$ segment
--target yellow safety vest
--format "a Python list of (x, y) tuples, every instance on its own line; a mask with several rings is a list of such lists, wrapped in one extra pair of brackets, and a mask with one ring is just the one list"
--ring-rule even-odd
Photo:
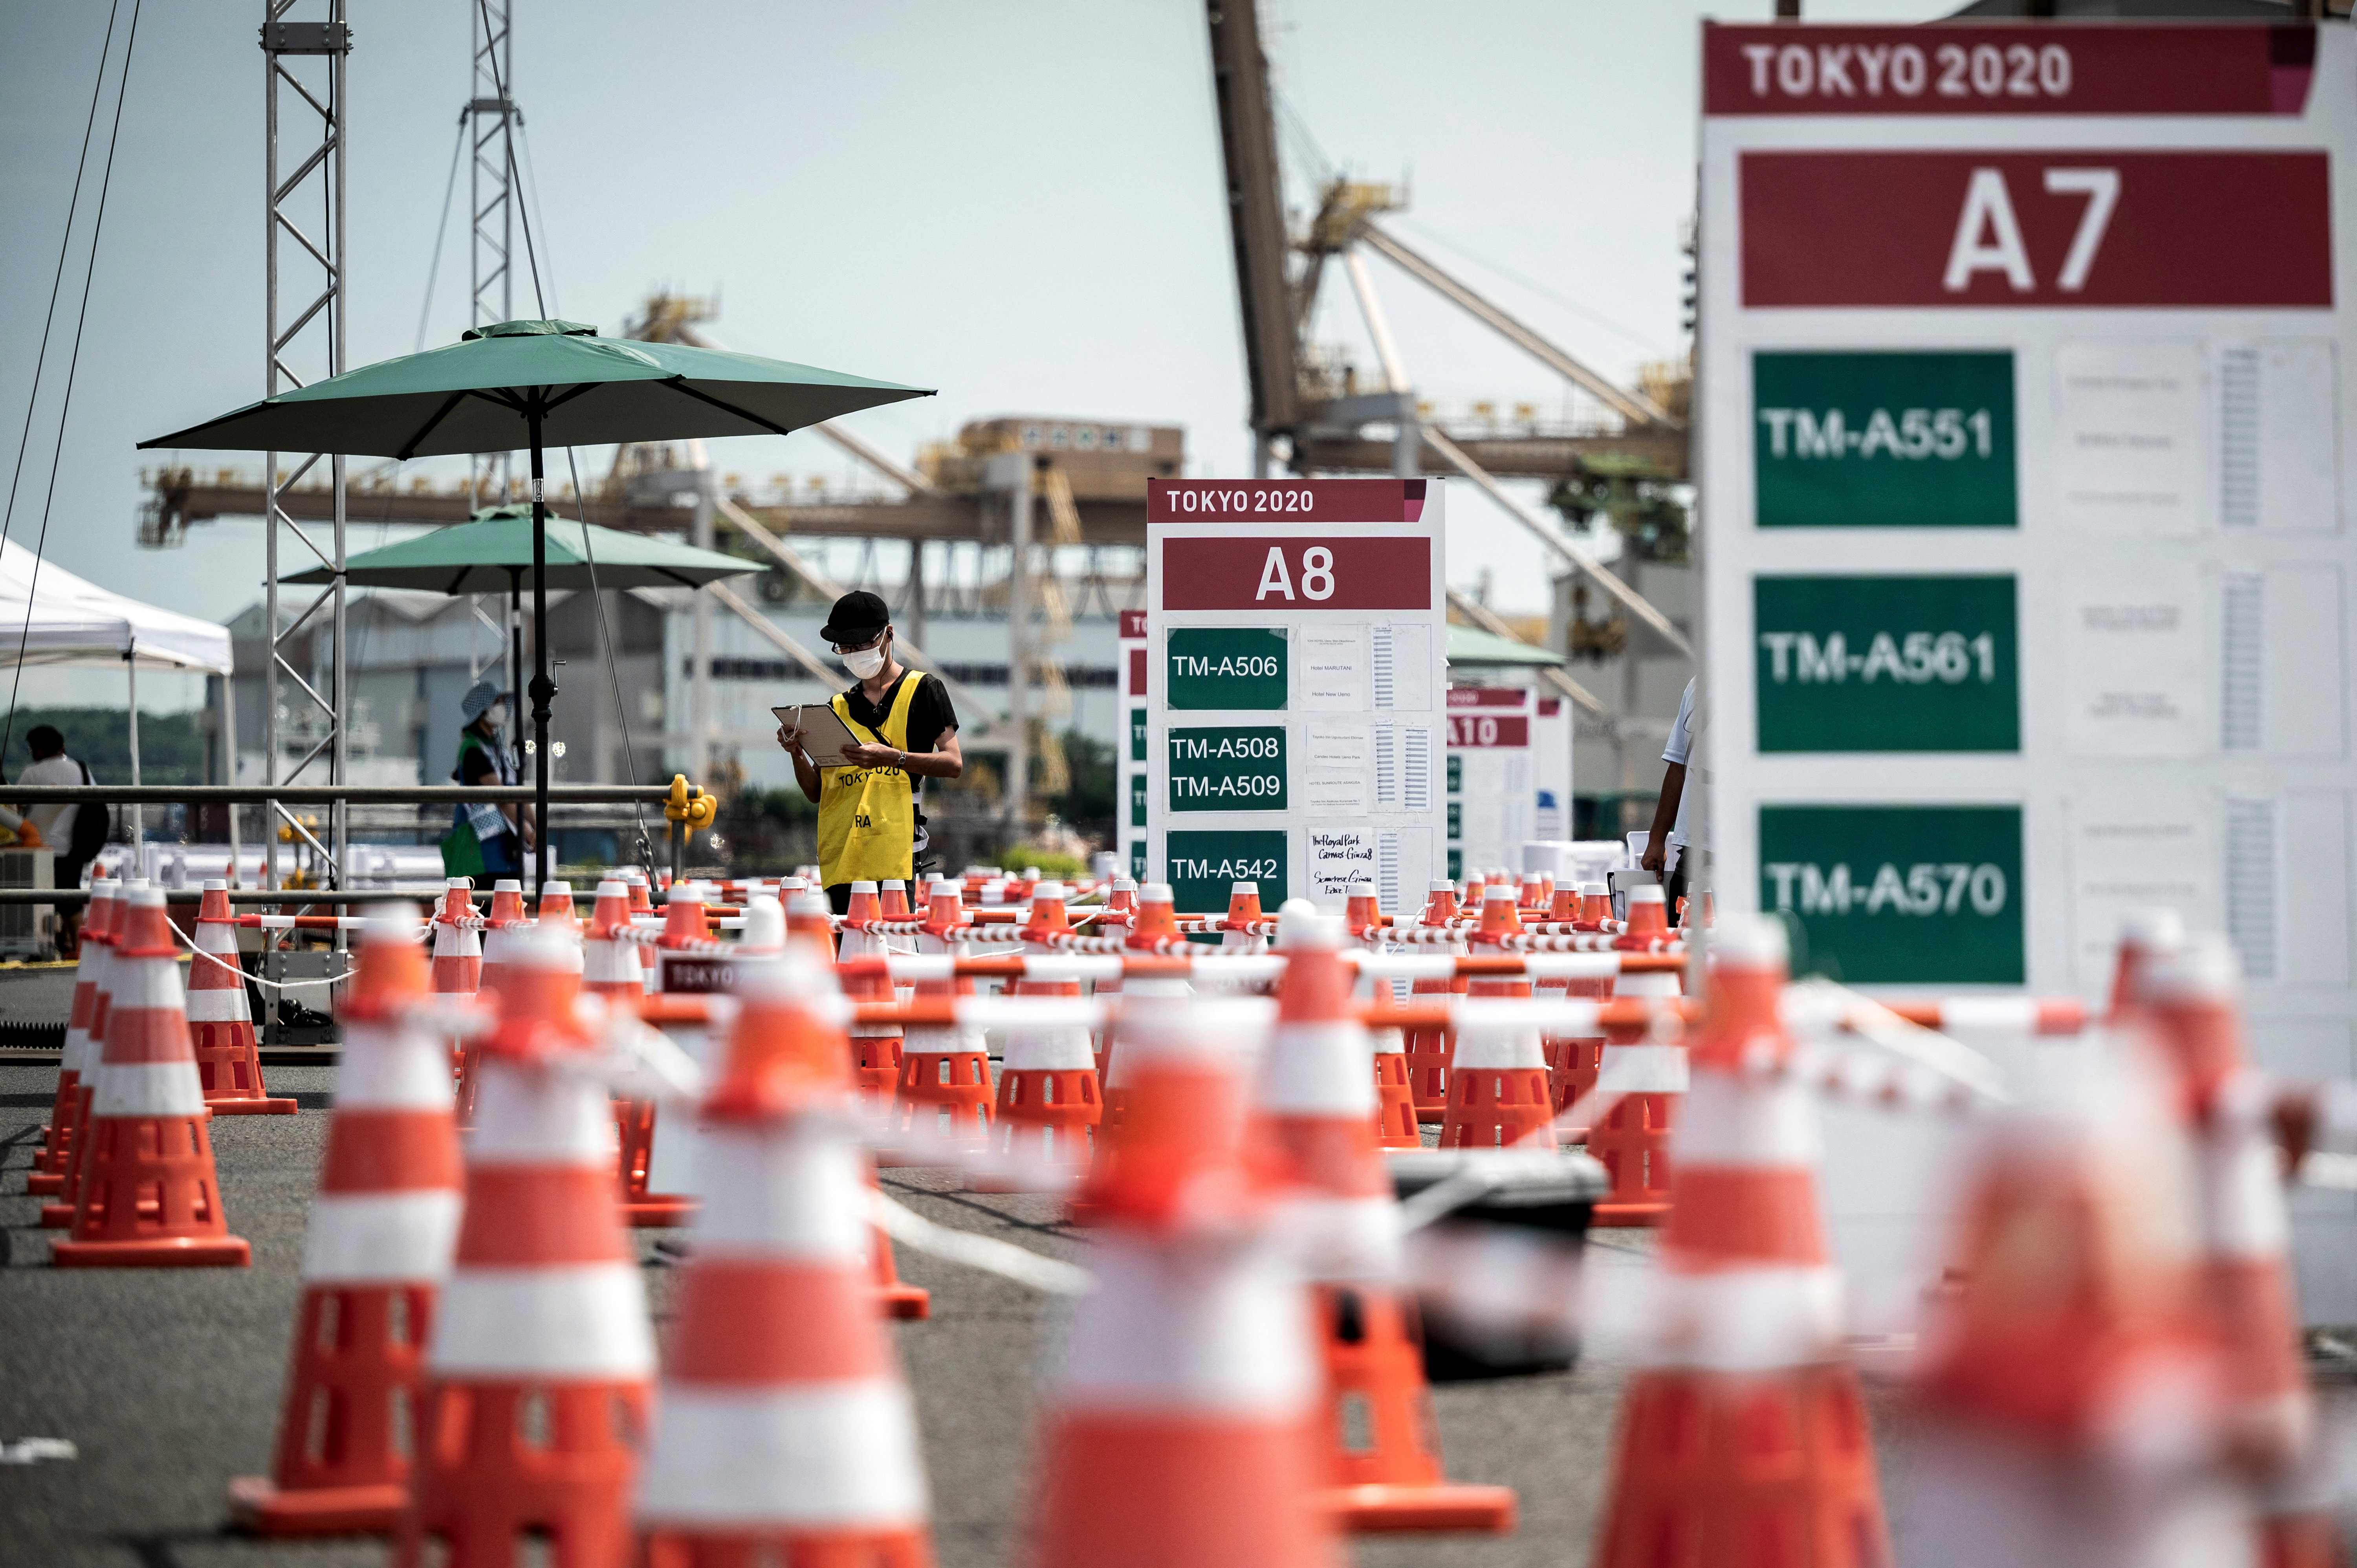
[[(914, 787), (905, 768), (843, 766), (823, 768), (818, 834), (823, 883), (829, 886), (861, 880), (909, 880), (913, 875)], [(881, 739), (852, 719), (845, 694), (838, 693), (830, 704), (859, 743), (907, 751), (909, 712), (923, 673), (911, 669), (904, 675), (881, 726)]]

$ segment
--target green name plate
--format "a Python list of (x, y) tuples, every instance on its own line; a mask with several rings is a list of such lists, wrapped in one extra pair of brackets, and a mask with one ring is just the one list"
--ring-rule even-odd
[(1287, 897), (1287, 834), (1279, 829), (1240, 831), (1172, 831), (1166, 835), (1166, 867), (1176, 910), (1183, 914), (1224, 914), (1233, 883), (1240, 880), (1256, 882), (1264, 911), (1275, 909)]
[(1248, 710), (1282, 711), (1286, 708), (1288, 687), (1287, 639), (1280, 631), (1256, 628), (1192, 628), (1169, 629), (1166, 646), (1166, 703), (1170, 710)]
[(1286, 729), (1279, 725), (1171, 729), (1167, 737), (1169, 809), (1175, 812), (1234, 811), (1282, 811), (1287, 808)]
[(1141, 772), (1132, 775), (1130, 781), (1130, 826), (1143, 829), (1147, 825), (1148, 794), (1148, 782), (1146, 775)]
[(1134, 762), (1145, 762), (1148, 757), (1148, 711), (1143, 708), (1135, 708), (1129, 711), (1129, 732), (1130, 759)]
[(1760, 908), (1794, 922), (1793, 970), (1852, 983), (1951, 983), (2020, 985), (2025, 980), (2021, 810), (2017, 806), (1763, 806), (1760, 807)]
[(2019, 749), (2019, 702), (2015, 579), (2009, 575), (1980, 576), (1760, 576), (1754, 583), (1755, 693), (1760, 752), (2014, 752)]
[(1752, 367), (1756, 520), (1759, 527), (2015, 527), (2018, 523), (2012, 353), (1990, 352), (1759, 352)]

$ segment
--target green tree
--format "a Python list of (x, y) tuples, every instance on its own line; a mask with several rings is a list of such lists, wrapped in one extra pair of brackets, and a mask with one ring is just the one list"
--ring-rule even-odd
[[(62, 733), (69, 756), (88, 765), (95, 780), (113, 784), (130, 781), (128, 710), (93, 707), (38, 707), (16, 709), (1, 769), (13, 781), (32, 760), (25, 738), (31, 729), (47, 724)], [(157, 714), (143, 711), (140, 715), (141, 781), (146, 784), (200, 784), (206, 781), (208, 740), (205, 714), (196, 711)]]

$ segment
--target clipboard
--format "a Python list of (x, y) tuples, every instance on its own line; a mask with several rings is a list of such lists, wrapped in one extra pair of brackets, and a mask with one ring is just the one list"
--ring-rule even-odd
[(785, 727), (807, 730), (805, 746), (814, 766), (823, 768), (851, 766), (842, 753), (845, 746), (862, 744), (830, 703), (772, 708), (772, 713)]

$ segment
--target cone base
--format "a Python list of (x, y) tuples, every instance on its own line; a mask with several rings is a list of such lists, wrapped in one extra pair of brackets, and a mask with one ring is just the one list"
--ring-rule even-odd
[(232, 1527), (264, 1537), (282, 1537), (389, 1534), (396, 1526), (409, 1497), (406, 1486), (391, 1483), (285, 1490), (267, 1477), (233, 1477), (228, 1487)]
[(102, 1241), (61, 1241), (52, 1244), (52, 1264), (57, 1267), (248, 1267), (251, 1262), (251, 1245), (243, 1239), (231, 1236), (217, 1238), (165, 1238)]
[(655, 1526), (644, 1531), (644, 1562), (648, 1568), (750, 1568), (754, 1564), (772, 1563), (792, 1568), (931, 1568), (934, 1561), (928, 1534), (922, 1528), (868, 1530), (826, 1530), (814, 1527), (724, 1530), (708, 1527), (687, 1529)]
[(64, 1176), (62, 1173), (34, 1171), (28, 1173), (25, 1191), (28, 1196), (53, 1196), (63, 1190)]
[(1590, 1224), (1597, 1227), (1621, 1228), (1657, 1227), (1665, 1223), (1673, 1206), (1666, 1200), (1654, 1201), (1601, 1202), (1595, 1205), (1590, 1217)]
[(1518, 1519), (1516, 1492), (1507, 1487), (1441, 1482), (1428, 1487), (1373, 1484), (1324, 1488), (1319, 1498), (1339, 1527), (1355, 1533), (1457, 1532), (1511, 1533)]
[(75, 1206), (70, 1202), (44, 1204), (40, 1211), (39, 1227), (45, 1229), (70, 1229), (72, 1223)]
[(924, 1320), (930, 1318), (930, 1292), (926, 1288), (904, 1283), (895, 1283), (876, 1288), (875, 1297), (880, 1316), (896, 1320)]
[(699, 1199), (688, 1195), (656, 1194), (625, 1199), (621, 1206), (625, 1224), (633, 1228), (680, 1228), (691, 1223), (699, 1208)]
[(300, 1111), (297, 1103), (294, 1099), (255, 1097), (207, 1101), (206, 1106), (215, 1116), (257, 1115), (295, 1115)]

